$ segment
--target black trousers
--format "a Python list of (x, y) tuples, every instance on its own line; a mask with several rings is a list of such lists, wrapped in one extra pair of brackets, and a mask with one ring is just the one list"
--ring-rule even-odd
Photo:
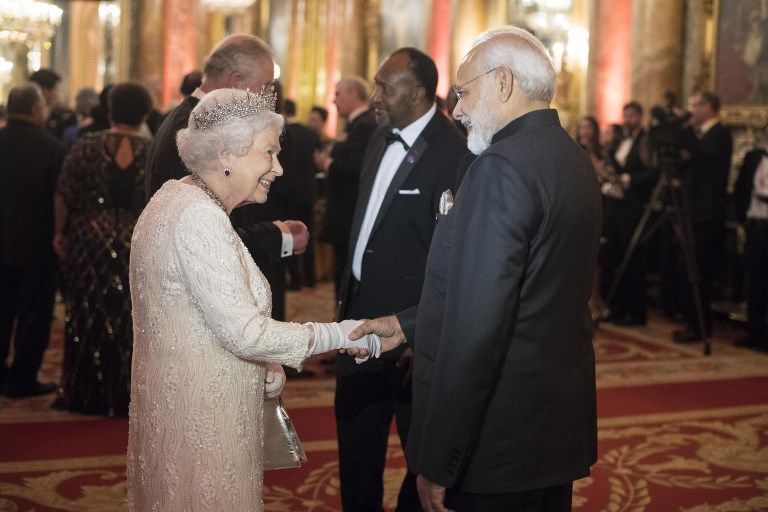
[[(350, 375), (337, 375), (335, 406), (338, 436), (341, 491), (342, 504), (344, 512), (383, 512), (383, 479), (390, 425), (394, 416), (401, 445), (406, 446), (411, 418), (411, 387), (402, 385), (405, 369), (396, 367), (396, 360), (387, 360), (383, 369), (372, 373), (361, 373)], [(398, 496), (397, 512), (420, 512), (415, 475), (408, 470)]]
[[(643, 212), (642, 203), (619, 201), (614, 200), (606, 204), (606, 216), (612, 216), (606, 219), (605, 226), (605, 233), (608, 238), (604, 253), (604, 266), (603, 284), (606, 294), (618, 272), (621, 262), (629, 247), (632, 236), (639, 222)], [(647, 304), (646, 277), (648, 262), (648, 248), (646, 244), (636, 246), (626, 268), (623, 272), (610, 306), (613, 316), (617, 318), (627, 315), (644, 322), (647, 317)]]
[(521, 492), (494, 495), (465, 493), (449, 489), (446, 491), (445, 506), (456, 512), (570, 512), (572, 508), (572, 482), (561, 485)]
[[(702, 306), (707, 334), (711, 334), (712, 317), (711, 308), (711, 302), (713, 297), (714, 283), (718, 273), (718, 268), (723, 260), (725, 232), (724, 228), (718, 224), (701, 224), (693, 226), (695, 249), (694, 253), (699, 275), (699, 286)], [(689, 328), (695, 332), (699, 332), (699, 328), (693, 293), (688, 280), (684, 277), (685, 291), (682, 302), (684, 315)], [(683, 267), (683, 276), (685, 276), (685, 267)]]
[[(0, 385), (5, 379), (7, 388), (20, 390), (31, 387), (36, 383), (37, 373), (41, 364), (43, 354), (49, 342), (55, 291), (55, 269), (53, 265), (49, 267), (25, 267), (0, 265), (0, 373)], [(12, 366), (7, 370), (5, 364), (10, 348), (12, 338), (14, 343), (14, 356)]]
[(768, 220), (755, 220), (749, 219), (746, 224), (746, 233), (747, 237), (746, 244), (745, 265), (747, 276), (748, 333), (751, 341), (757, 346), (768, 349)]

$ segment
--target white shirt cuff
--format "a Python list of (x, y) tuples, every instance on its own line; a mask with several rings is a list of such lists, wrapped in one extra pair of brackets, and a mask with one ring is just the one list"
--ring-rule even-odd
[(272, 222), (280, 229), (282, 237), (281, 250), (281, 258), (290, 257), (293, 253), (293, 236), (290, 231), (290, 230), (283, 222), (279, 221)]

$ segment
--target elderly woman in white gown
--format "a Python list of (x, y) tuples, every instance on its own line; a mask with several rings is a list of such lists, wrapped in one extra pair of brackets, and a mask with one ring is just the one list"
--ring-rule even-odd
[(228, 214), (241, 203), (265, 203), (272, 181), (283, 173), (277, 158), (283, 118), (274, 113), (274, 94), (269, 91), (258, 93), (223, 88), (207, 94), (192, 112), (188, 127), (178, 132), (177, 145), (191, 176), (168, 182), (155, 194), (140, 217), (133, 234), (130, 267), (130, 285), (133, 304), (134, 342), (128, 446), (128, 510), (141, 512), (206, 511), (262, 511), (263, 402), (265, 393), (277, 395), (285, 381), (280, 364), (299, 369), (309, 355), (336, 349), (352, 349), (357, 354), (379, 355), (380, 339), (371, 336), (352, 342), (346, 336), (358, 323), (307, 324), (285, 323), (270, 319), (270, 288), (229, 222)]

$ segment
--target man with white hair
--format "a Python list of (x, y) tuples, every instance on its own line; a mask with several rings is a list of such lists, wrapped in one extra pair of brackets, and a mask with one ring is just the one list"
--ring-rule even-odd
[[(205, 60), (201, 85), (177, 107), (170, 112), (158, 130), (148, 152), (145, 180), (146, 201), (169, 179), (180, 179), (189, 174), (179, 156), (176, 142), (176, 132), (186, 127), (192, 110), (206, 93), (223, 88), (237, 88), (258, 91), (272, 83), (274, 74), (274, 59), (269, 46), (258, 37), (244, 34), (235, 34), (224, 38), (211, 52)], [(262, 222), (246, 225), (235, 224), (235, 228), (261, 269), (265, 269), (271, 264), (276, 264), (281, 258), (303, 253), (309, 240), (306, 225), (293, 219), (281, 222)]]
[(548, 52), (538, 39), (518, 27), (505, 27), (481, 34), (460, 64), (456, 89), (459, 100), (453, 113), (468, 129), (468, 147), (479, 156), (467, 171), (454, 202), (446, 196), (431, 245), (419, 307), (362, 324), (351, 337), (371, 331), (381, 335), (384, 350), (406, 341), (414, 348), (413, 415), (406, 451), (409, 468), (417, 474), (421, 503), (426, 511), (571, 511), (572, 481), (587, 476), (596, 458), (596, 398), (592, 324), (587, 303), (596, 262), (601, 226), (600, 192), (589, 157), (561, 128), (556, 111), (549, 108), (555, 89), (555, 72)]

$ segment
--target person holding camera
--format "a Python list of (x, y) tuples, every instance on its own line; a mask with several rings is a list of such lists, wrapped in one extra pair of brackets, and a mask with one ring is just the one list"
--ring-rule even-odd
[[(712, 286), (724, 249), (723, 245), (726, 216), (726, 191), (733, 146), (731, 134), (719, 119), (720, 100), (713, 92), (697, 92), (689, 99), (690, 125), (682, 134), (683, 162), (681, 173), (683, 190), (690, 216), (695, 247), (694, 251), (699, 276), (699, 286), (706, 333), (702, 333), (698, 325), (694, 300), (683, 300), (683, 312), (687, 326), (684, 330), (676, 331), (673, 335), (675, 342), (688, 342), (697, 341), (711, 334), (711, 312)], [(693, 297), (689, 288), (686, 297)]]

